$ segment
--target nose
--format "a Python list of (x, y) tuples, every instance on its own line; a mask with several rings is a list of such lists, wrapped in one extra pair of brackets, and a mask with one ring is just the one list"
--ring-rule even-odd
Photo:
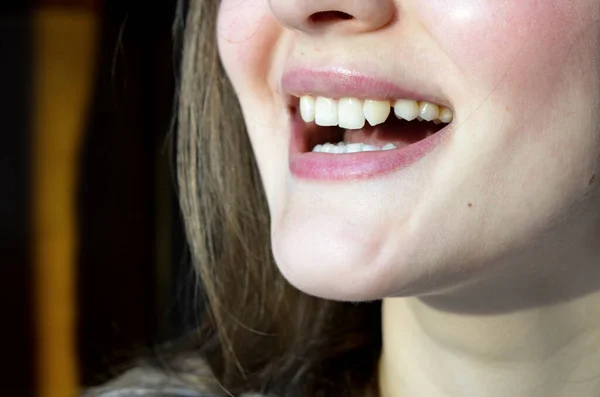
[(326, 31), (334, 31), (338, 33), (351, 34), (364, 33), (377, 30), (386, 26), (395, 18), (396, 10), (394, 0), (268, 0), (273, 14), (278, 21), (289, 28), (311, 34)]

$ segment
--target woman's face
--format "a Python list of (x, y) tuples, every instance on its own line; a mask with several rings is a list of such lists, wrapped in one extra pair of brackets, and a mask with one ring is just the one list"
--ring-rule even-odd
[[(218, 43), (222, 60), (238, 96), (266, 191), (272, 220), (273, 253), (280, 270), (291, 283), (307, 293), (331, 299), (358, 300), (436, 292), (522, 259), (545, 261), (543, 247), (562, 245), (577, 248), (578, 239), (570, 242), (564, 239), (596, 229), (599, 209), (593, 176), (598, 172), (600, 99), (600, 1), (588, 0), (221, 0), (218, 22)], [(312, 152), (316, 144), (350, 142), (340, 150), (362, 150), (354, 153)], [(394, 105), (406, 120), (416, 116), (443, 119), (444, 123), (396, 121)], [(368, 151), (369, 145), (379, 148), (391, 142), (397, 149)], [(307, 123), (300, 116), (300, 96), (302, 100)]]

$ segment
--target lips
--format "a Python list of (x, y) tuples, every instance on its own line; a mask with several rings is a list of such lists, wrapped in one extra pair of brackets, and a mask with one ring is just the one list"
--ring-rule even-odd
[[(344, 70), (319, 70), (301, 69), (288, 71), (282, 78), (282, 88), (290, 97), (291, 127), (292, 136), (289, 149), (289, 169), (296, 178), (318, 180), (340, 180), (367, 179), (387, 174), (407, 168), (434, 150), (453, 129), (452, 117), (448, 118), (448, 112), (452, 112), (447, 100), (438, 94), (430, 92), (419, 92), (355, 72)], [(346, 129), (330, 124), (324, 124), (307, 117), (306, 106), (300, 115), (299, 98), (307, 95), (330, 98), (347, 98), (366, 103), (374, 101), (422, 103), (423, 117), (413, 121), (403, 120), (397, 111), (392, 113), (385, 122), (379, 121), (375, 126), (359, 121), (354, 128)], [(441, 123), (439, 118), (428, 122), (432, 107), (444, 110), (444, 114), (436, 110), (449, 124)], [(341, 105), (348, 101), (340, 100)]]
[(281, 86), (284, 92), (291, 96), (298, 97), (308, 94), (333, 98), (355, 97), (365, 99), (387, 99), (392, 100), (404, 98), (435, 103), (446, 106), (450, 105), (449, 101), (440, 93), (435, 90), (424, 88), (432, 86), (426, 82), (422, 83), (415, 79), (402, 84), (396, 84), (382, 78), (375, 77), (356, 71), (344, 68), (322, 68), (289, 68), (283, 75), (281, 79)]

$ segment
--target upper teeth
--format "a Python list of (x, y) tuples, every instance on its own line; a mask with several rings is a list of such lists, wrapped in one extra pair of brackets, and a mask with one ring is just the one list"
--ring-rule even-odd
[(342, 98), (338, 100), (324, 97), (315, 97), (307, 95), (300, 97), (300, 111), (302, 119), (306, 122), (314, 122), (321, 126), (338, 126), (345, 129), (362, 129), (367, 121), (372, 126), (383, 123), (389, 116), (391, 107), (393, 107), (396, 117), (410, 121), (417, 119), (420, 120), (449, 123), (453, 120), (453, 113), (451, 109), (428, 102), (404, 99), (400, 99), (393, 102), (386, 100), (363, 100), (355, 98)]

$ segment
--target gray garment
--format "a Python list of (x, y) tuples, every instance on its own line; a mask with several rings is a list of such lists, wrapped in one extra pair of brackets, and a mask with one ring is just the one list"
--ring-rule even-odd
[(166, 374), (155, 369), (147, 368), (136, 368), (103, 386), (89, 390), (83, 394), (83, 397), (217, 397), (194, 390), (184, 381), (175, 377), (170, 377)]
[[(140, 368), (142, 367), (131, 370), (122, 376), (111, 382), (103, 386), (86, 391), (82, 397), (223, 397), (210, 393), (196, 390), (191, 386), (191, 382), (186, 382), (182, 377), (174, 376), (170, 376), (166, 373), (152, 368)], [(249, 393), (239, 397), (263, 397), (261, 394)]]

